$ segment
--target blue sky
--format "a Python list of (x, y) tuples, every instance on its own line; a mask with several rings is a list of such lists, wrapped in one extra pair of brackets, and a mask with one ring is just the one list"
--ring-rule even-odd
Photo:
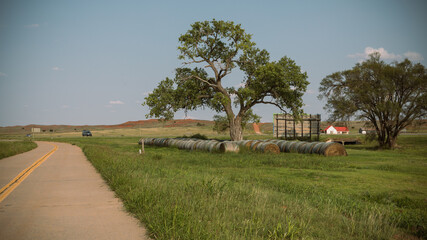
[[(350, 68), (374, 51), (380, 51), (385, 61), (401, 60), (406, 57), (425, 66), (427, 55), (427, 1), (371, 1), (221, 1), (78, 1), (14, 1), (2, 0), (0, 4), (0, 126), (35, 124), (117, 124), (127, 121), (144, 119), (149, 110), (141, 105), (147, 95), (166, 77), (173, 77), (175, 68), (182, 66), (182, 61), (177, 59), (178, 38), (188, 30), (193, 22), (208, 20), (230, 20), (241, 24), (259, 48), (269, 50), (272, 60), (277, 60), (286, 55), (294, 60), (308, 75), (310, 84), (304, 97), (305, 113), (321, 113), (324, 120), (328, 117), (323, 109), (324, 103), (317, 99), (319, 83), (328, 74)], [(272, 114), (280, 111), (272, 106), (260, 105), (254, 107), (254, 112), (261, 116), (263, 121), (272, 121)], [(215, 113), (208, 110), (188, 112), (188, 117), (210, 120)], [(236, 71), (223, 82), (228, 86), (237, 86), (243, 77)], [(177, 112), (175, 118), (184, 118), (184, 112)]]

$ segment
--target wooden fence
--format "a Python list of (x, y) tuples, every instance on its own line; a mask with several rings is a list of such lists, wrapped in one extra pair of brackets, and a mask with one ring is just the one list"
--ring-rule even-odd
[(290, 114), (274, 114), (273, 119), (273, 136), (277, 138), (292, 139), (311, 139), (314, 137), (318, 142), (320, 133), (320, 124), (321, 118), (320, 114), (313, 115), (311, 114), (305, 114), (300, 116), (300, 119), (296, 119)]

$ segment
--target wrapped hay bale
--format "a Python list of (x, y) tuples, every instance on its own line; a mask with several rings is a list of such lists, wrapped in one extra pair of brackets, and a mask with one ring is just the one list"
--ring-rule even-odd
[(298, 152), (298, 150), (299, 146), (303, 143), (299, 142), (293, 142), (293, 144), (291, 144), (289, 148), (289, 152), (294, 152), (292, 153)]
[(253, 151), (256, 151), (256, 147), (261, 143), (263, 142), (261, 141), (252, 141), (250, 145), (249, 149)]
[(244, 140), (242, 141), (238, 141), (240, 142), (239, 146), (249, 149), (251, 148), (251, 144), (256, 141), (252, 140)]
[(209, 152), (220, 152), (221, 146), (224, 143), (218, 142), (211, 142), (207, 145), (209, 146), (208, 149)]
[(178, 142), (180, 141), (176, 139), (170, 139), (168, 142), (167, 146), (172, 147), (177, 147)]
[(199, 140), (195, 141), (192, 150), (191, 148), (192, 151), (197, 150), (197, 146), (203, 142), (205, 141), (203, 140)]
[(304, 145), (304, 148), (303, 148), (301, 153), (307, 154), (311, 153), (312, 148), (318, 143), (316, 142), (309, 142), (311, 143), (306, 143), (308, 144)]
[(288, 141), (290, 142), (286, 142), (284, 148), (285, 148), (284, 150), (286, 151), (283, 151), (288, 153), (292, 150), (291, 149), (296, 142), (292, 141)]
[(235, 142), (229, 141), (225, 141), (225, 143), (224, 141), (220, 147), (220, 152), (239, 152), (240, 148), (239, 149), (239, 144)]
[(324, 144), (320, 149), (320, 154), (324, 155), (325, 156), (346, 156), (348, 155), (343, 145), (338, 143), (330, 142), (328, 143), (324, 143)]
[(320, 151), (320, 150), (324, 143), (322, 142), (316, 142), (318, 143), (314, 145), (310, 153), (315, 154), (321, 154)]
[(145, 138), (144, 140), (144, 144), (147, 145), (153, 145), (154, 139), (155, 138)]
[(196, 149), (201, 151), (205, 151), (205, 147), (208, 143), (208, 141), (204, 141), (202, 142), (198, 144), (197, 143)]
[(184, 145), (184, 149), (191, 150), (192, 150), (193, 147), (195, 143), (195, 141), (189, 140), (191, 141), (186, 141)]
[(304, 149), (307, 144), (310, 144), (307, 142), (300, 142), (297, 148), (296, 149), (297, 152), (300, 153), (304, 153)]
[(279, 148), (281, 152), (285, 152), (285, 146), (288, 141), (282, 140), (279, 141), (275, 144), (278, 145)]
[(280, 149), (279, 148), (276, 144), (268, 142), (260, 142), (255, 146), (255, 150), (259, 152), (266, 153), (273, 153), (277, 154), (280, 153)]

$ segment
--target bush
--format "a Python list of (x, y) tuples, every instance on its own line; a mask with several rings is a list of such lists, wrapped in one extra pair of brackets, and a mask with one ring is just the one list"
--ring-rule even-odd
[(372, 131), (368, 131), (365, 136), (364, 138), (365, 142), (366, 143), (370, 143), (374, 141), (377, 141), (377, 136), (376, 132)]
[(198, 134), (195, 134), (189, 137), (191, 138), (195, 138), (199, 139), (206, 140), (208, 139), (206, 135), (201, 134), (197, 133)]

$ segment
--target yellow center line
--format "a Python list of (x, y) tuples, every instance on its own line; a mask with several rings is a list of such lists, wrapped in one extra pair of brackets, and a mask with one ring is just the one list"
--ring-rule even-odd
[(20, 173), (11, 181), (2, 188), (0, 190), (0, 203), (23, 181), (39, 166), (48, 158), (58, 149), (57, 145), (49, 143), (50, 144), (54, 146), (54, 148), (42, 157), (36, 161), (30, 166), (25, 169)]

